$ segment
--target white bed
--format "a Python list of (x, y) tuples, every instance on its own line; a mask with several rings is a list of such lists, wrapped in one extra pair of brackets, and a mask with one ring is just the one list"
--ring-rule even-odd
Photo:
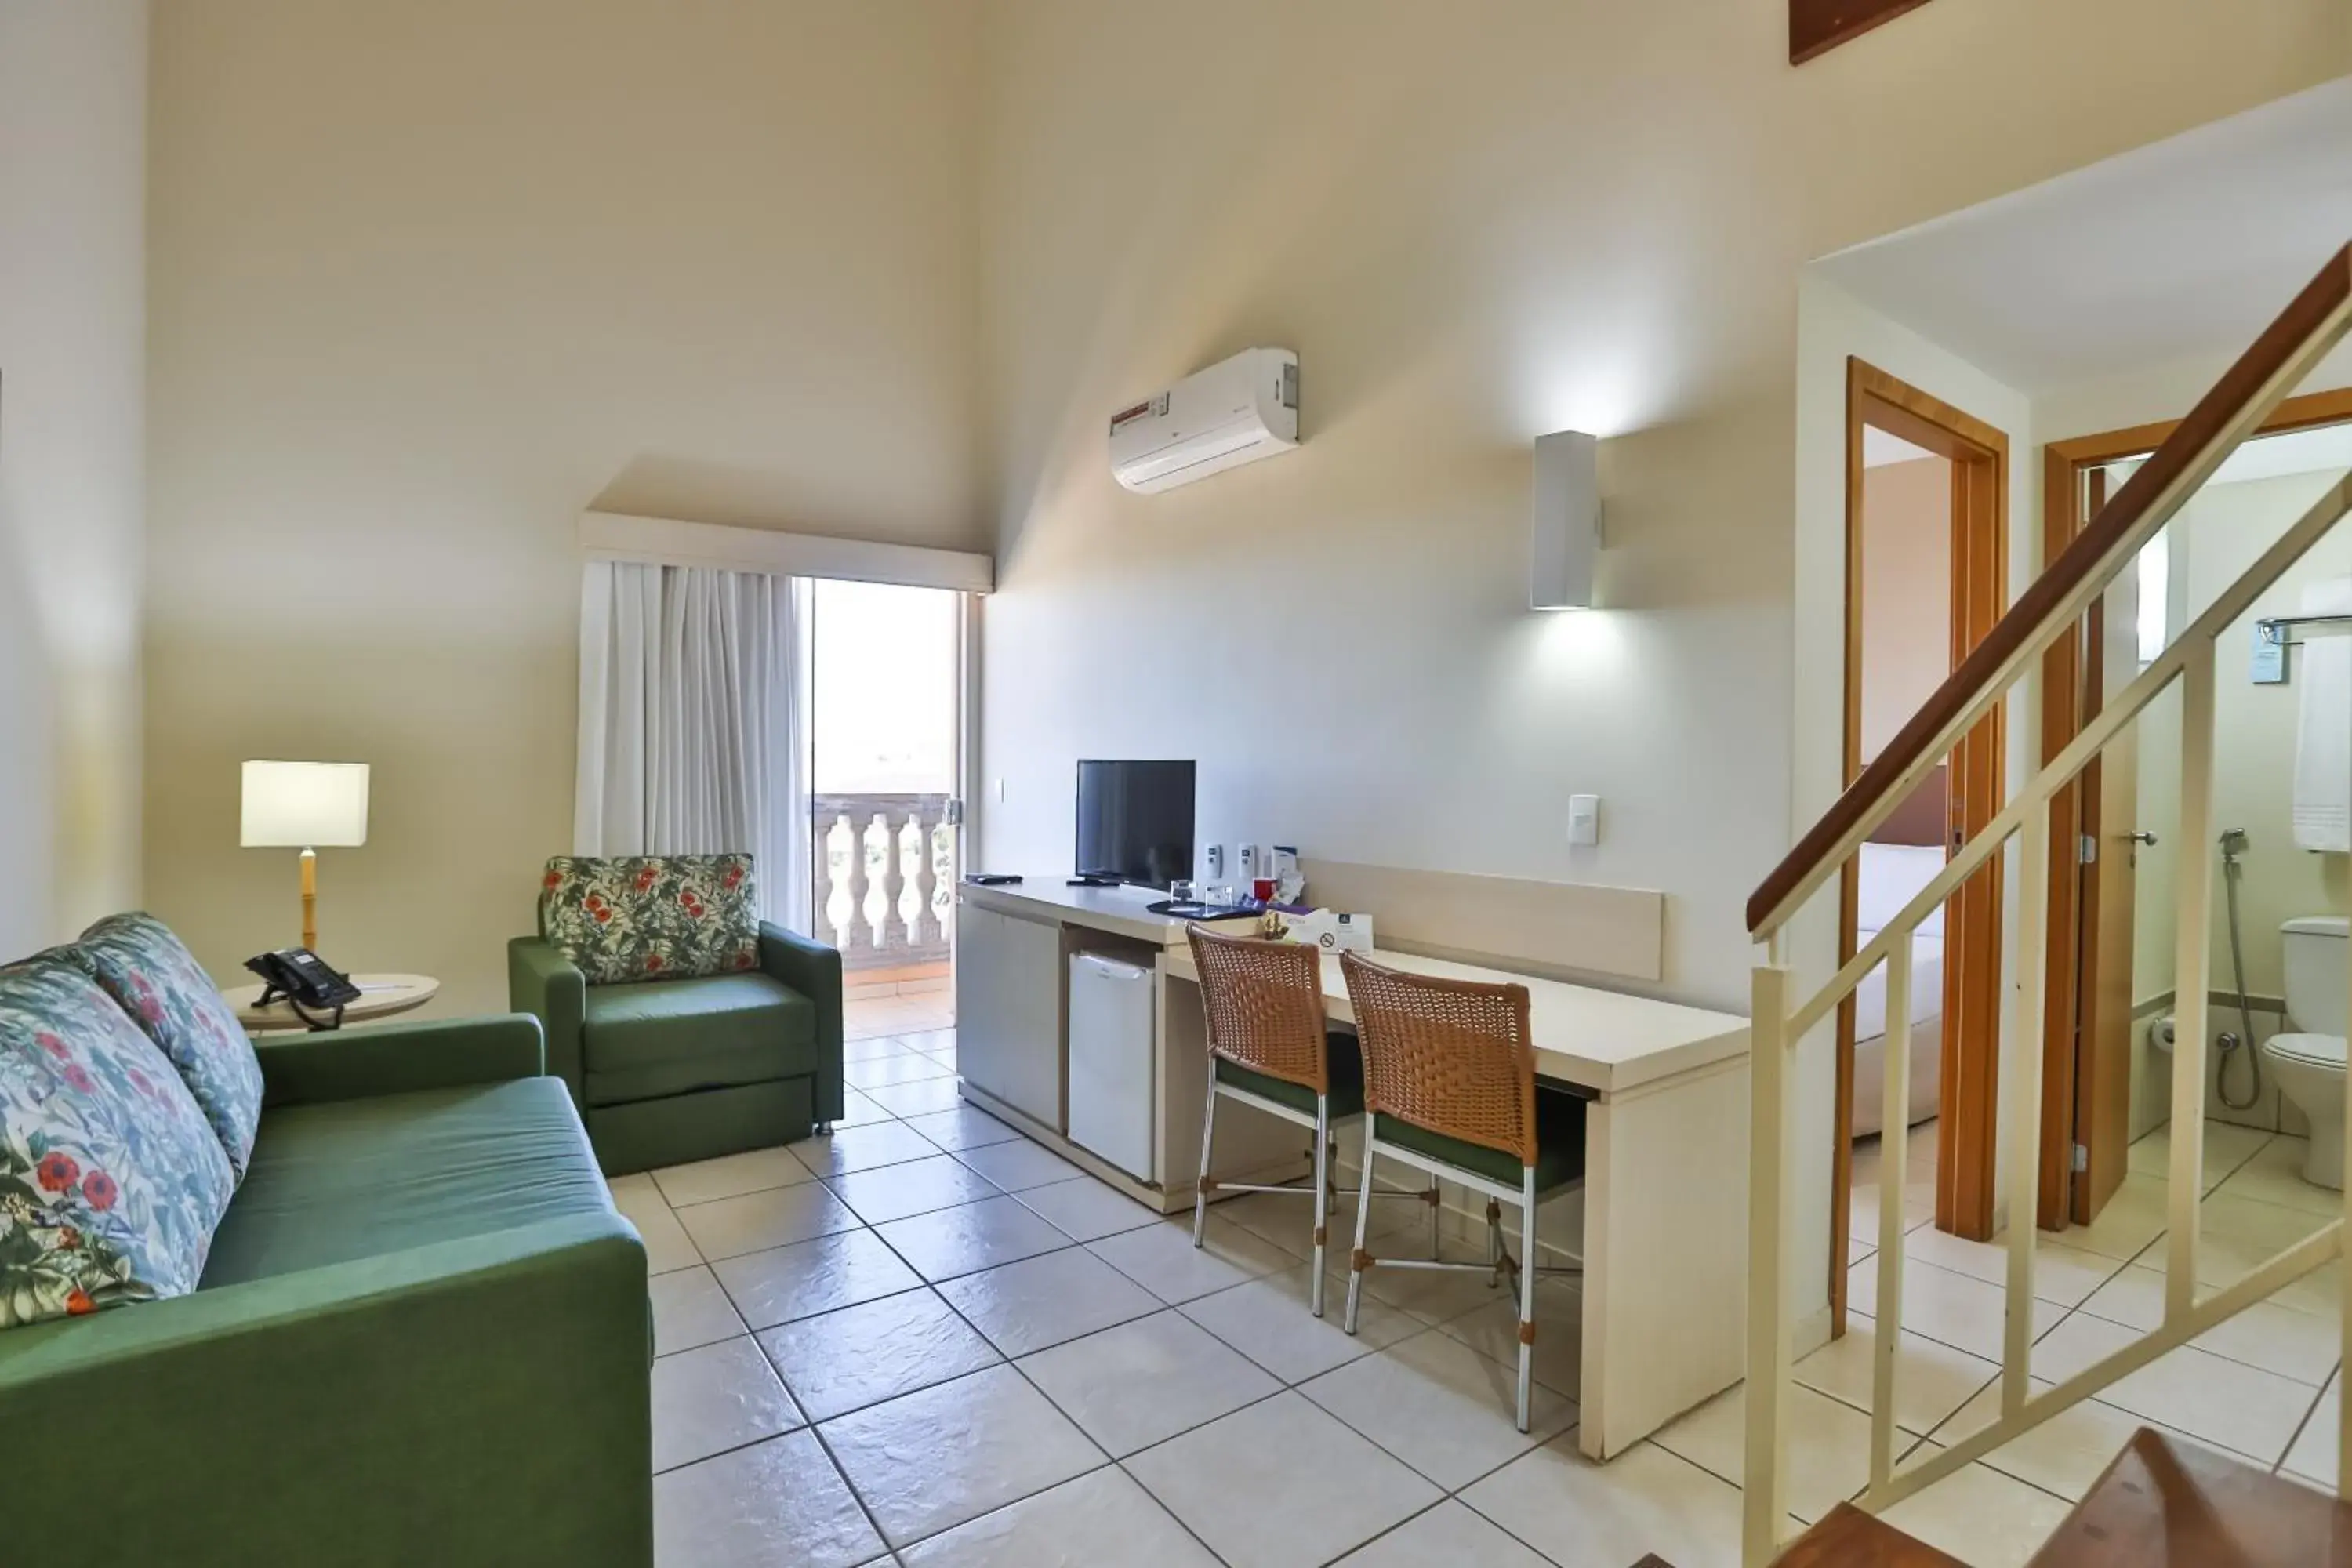
[[(1939, 1105), (1943, 994), (1944, 917), (1940, 909), (1927, 918), (1912, 938), (1912, 970), (1907, 1046), (1909, 1052), (1909, 1123), (1915, 1124), (1937, 1116)], [(1946, 864), (1941, 845), (1870, 844), (1861, 847), (1856, 945), (1866, 945)], [(1880, 1131), (1887, 1036), (1885, 967), (1881, 964), (1856, 989), (1853, 1131), (1857, 1138)]]

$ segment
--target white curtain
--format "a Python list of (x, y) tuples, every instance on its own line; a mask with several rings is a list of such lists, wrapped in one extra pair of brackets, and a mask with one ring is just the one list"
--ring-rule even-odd
[(803, 933), (809, 930), (811, 880), (802, 628), (803, 580), (753, 574), (621, 563), (590, 563), (583, 576), (574, 853), (587, 856), (751, 852), (761, 917)]

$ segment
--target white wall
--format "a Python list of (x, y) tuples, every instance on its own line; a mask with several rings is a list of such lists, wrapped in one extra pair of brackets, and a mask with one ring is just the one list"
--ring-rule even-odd
[(339, 965), (438, 973), (447, 1012), (505, 1006), (504, 940), (530, 929), (539, 862), (570, 847), (579, 595), (574, 526), (585, 508), (984, 549), (977, 438), (972, 177), (979, 15), (959, 0), (674, 7), (638, 0), (205, 0), (158, 10), (154, 54), (152, 548), (148, 792), (150, 897), (215, 970), (297, 938), (294, 856), (236, 847), (236, 763), (256, 755), (364, 760), (374, 763), (371, 844), (321, 854), (320, 948)]
[[(1830, 437), (1828, 486), (1795, 468), (1822, 437), (1802, 389), (1843, 369), (1803, 346), (1795, 279), (1804, 261), (2352, 68), (2348, 39), (2325, 5), (2293, 5), (2254, 29), (2225, 7), (2002, 0), (1926, 8), (1797, 72), (1785, 66), (1785, 14), (1765, 5), (1728, 8), (1696, 28), (1683, 9), (1485, 0), (1465, 11), (1371, 0), (1262, 6), (1211, 0), (1172, 10), (1008, 0), (989, 30), (982, 310), (1002, 552), (986, 627), (981, 857), (1003, 869), (1068, 865), (1073, 760), (1083, 754), (1197, 756), (1204, 839), (1282, 839), (1340, 858), (1655, 887), (1668, 893), (1667, 992), (1744, 1006), (1749, 960), (1740, 901), (1836, 789), (1842, 428)], [(1104, 419), (1124, 402), (1253, 342), (1301, 353), (1306, 445), (1297, 453), (1155, 499), (1118, 492), (1103, 460)], [(1572, 426), (1600, 432), (1607, 520), (1601, 612), (1546, 616), (1524, 609), (1529, 442)], [(1829, 1079), (1808, 1072), (1800, 1213), (1817, 1216), (1797, 1279), (1814, 1300), (1825, 1290)], [(1563, 841), (1567, 795), (1603, 795), (1603, 843), (1575, 858)], [(1887, 364), (1996, 419), (2000, 408)], [(2012, 516), (2034, 517), (2022, 461)]]
[(0, 961), (71, 934), (96, 916), (135, 904), (139, 897), (139, 637), (144, 499), (144, 185), (148, 16), (143, 0), (0, 0)]

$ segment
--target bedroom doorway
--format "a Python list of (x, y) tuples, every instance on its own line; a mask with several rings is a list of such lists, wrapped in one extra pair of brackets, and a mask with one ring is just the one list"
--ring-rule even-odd
[[(2006, 605), (2007, 439), (2001, 431), (1861, 361), (1848, 361), (1844, 777), (1851, 784), (1991, 627)], [(1979, 1240), (1991, 1233), (2000, 985), (2000, 866), (1998, 858), (1963, 886), (1914, 936), (1912, 1002), (1906, 1019), (1887, 1018), (1883, 967), (1838, 1012), (1831, 1295), (1833, 1336), (1844, 1333), (1853, 1241), (1877, 1244), (1875, 1163), (1887, 1052), (1903, 1050), (1910, 1065), (1906, 1124), (1914, 1127), (1906, 1215)], [(1979, 724), (1846, 865), (1840, 888), (1840, 962), (1846, 960), (1941, 871), (1951, 846), (1964, 841), (2000, 810), (2005, 737), (1999, 710)], [(1870, 1192), (1857, 1213), (1856, 1169), (1871, 1175)]]

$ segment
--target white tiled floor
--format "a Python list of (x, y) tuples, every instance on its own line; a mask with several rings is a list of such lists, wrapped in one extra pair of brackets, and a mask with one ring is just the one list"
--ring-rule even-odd
[[(851, 1114), (831, 1138), (614, 1182), (615, 1197), (646, 1238), (654, 1278), (656, 1558), (660, 1568), (740, 1568), (784, 1561), (835, 1568), (1011, 1568), (1059, 1561), (1123, 1568), (1620, 1568), (1654, 1551), (1684, 1568), (1737, 1563), (1741, 1394), (1724, 1394), (1603, 1468), (1575, 1450), (1576, 1288), (1548, 1279), (1539, 1294), (1536, 1428), (1523, 1438), (1510, 1422), (1517, 1314), (1479, 1279), (1397, 1271), (1366, 1297), (1360, 1335), (1340, 1333), (1345, 1248), (1334, 1247), (1328, 1319), (1308, 1315), (1307, 1205), (1285, 1199), (1215, 1215), (1199, 1253), (1183, 1220), (1162, 1220), (954, 1097), (954, 1035), (944, 1030), (856, 1041)], [(2021, 1563), (2137, 1426), (2153, 1420), (2317, 1482), (2333, 1475), (2334, 1315), (2316, 1289), (2176, 1354), (1904, 1505), (1899, 1523), (1974, 1563)], [(2000, 1251), (1921, 1230), (1932, 1207), (1932, 1139), (1917, 1140), (1906, 1221), (1900, 1425), (1914, 1443), (1955, 1442), (1997, 1410)], [(2105, 1225), (2042, 1242), (2036, 1366), (2053, 1376), (2143, 1324), (2161, 1258), (2162, 1163), (2136, 1152), (2134, 1186)], [(1790, 1502), (1806, 1520), (1861, 1488), (1867, 1461), (1871, 1318), (1857, 1311), (1850, 1336), (1799, 1364)], [(2296, 1150), (2230, 1133), (2209, 1138), (2209, 1232), (2221, 1257), (2325, 1223), (2290, 1187)], [(1857, 1258), (1876, 1241), (1857, 1185)], [(1866, 1265), (1854, 1277), (1858, 1308), (1875, 1283)]]
[[(2151, 1424), (2291, 1476), (2333, 1486), (2334, 1386), (2341, 1345), (2332, 1274), (2299, 1281), (1986, 1458), (1984, 1467), (2068, 1500), (2078, 1498), (2137, 1427)], [(1906, 1181), (1904, 1288), (1905, 1343), (1898, 1425), (1943, 1444), (1981, 1428), (1995, 1415), (2003, 1300), (1994, 1282), (2006, 1276), (2006, 1242), (1971, 1243), (1933, 1230), (1934, 1124), (1913, 1130)], [(2092, 1225), (2037, 1237), (2033, 1371), (2043, 1388), (2134, 1341), (2162, 1321), (2169, 1154), (2168, 1129), (2158, 1129), (2133, 1146), (2125, 1184)], [(2301, 1182), (2304, 1139), (2209, 1121), (2200, 1188), (2200, 1279), (2207, 1294), (2341, 1214), (2341, 1195)], [(1798, 1367), (1799, 1381), (1866, 1411), (1870, 1399), (1869, 1319), (1856, 1317), (1847, 1342), (1817, 1352)], [(1877, 1143), (1857, 1144), (1850, 1301), (1864, 1314), (1875, 1304)]]

